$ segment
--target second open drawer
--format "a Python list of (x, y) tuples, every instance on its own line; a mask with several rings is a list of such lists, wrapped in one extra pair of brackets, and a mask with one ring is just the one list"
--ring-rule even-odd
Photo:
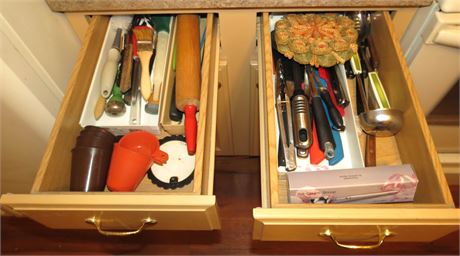
[[(379, 73), (392, 106), (404, 112), (404, 124), (402, 130), (393, 138), (377, 139), (377, 165), (411, 164), (419, 178), (419, 182), (414, 202), (398, 204), (289, 204), (287, 198), (286, 174), (278, 172), (276, 128), (277, 125), (274, 106), (273, 65), (269, 22), (271, 13), (263, 13), (261, 21), (259, 39), (259, 83), (265, 86), (259, 86), (260, 130), (261, 146), (260, 150), (261, 166), (262, 207), (253, 209), (254, 222), (253, 237), (258, 240), (324, 241), (331, 239), (339, 245), (361, 247), (359, 242), (369, 242), (378, 247), (384, 240), (393, 241), (432, 241), (457, 229), (459, 224), (460, 211), (455, 208), (423, 114), (421, 110), (409, 72), (393, 30), (389, 12), (380, 12), (373, 16), (371, 36), (374, 40), (380, 61)], [(349, 88), (352, 89), (353, 82), (349, 79)]]

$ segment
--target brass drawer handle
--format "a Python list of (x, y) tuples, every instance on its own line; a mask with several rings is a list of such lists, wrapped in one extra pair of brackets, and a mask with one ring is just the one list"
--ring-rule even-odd
[(86, 219), (85, 222), (89, 223), (94, 225), (99, 233), (103, 235), (110, 236), (125, 236), (137, 234), (141, 232), (146, 224), (153, 224), (157, 223), (157, 221), (149, 217), (145, 219), (142, 220), (142, 224), (136, 230), (130, 231), (107, 231), (102, 229), (100, 219), (99, 219), (95, 217), (91, 217)]
[(335, 236), (329, 228), (324, 231), (324, 232), (320, 233), (320, 236), (327, 237), (329, 237), (337, 246), (349, 249), (374, 249), (380, 247), (383, 243), (385, 239), (386, 238), (392, 235), (392, 234), (388, 229), (384, 229), (382, 233), (379, 227), (378, 229), (379, 233), (379, 239), (377, 243), (369, 245), (360, 245), (346, 244), (339, 242)]

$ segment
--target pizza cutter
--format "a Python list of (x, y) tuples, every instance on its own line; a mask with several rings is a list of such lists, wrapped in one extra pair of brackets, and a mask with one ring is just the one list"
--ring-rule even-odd
[(154, 184), (164, 189), (174, 189), (183, 187), (186, 185), (190, 184), (194, 177), (195, 159), (195, 155), (188, 155), (187, 146), (184, 136), (169, 136), (159, 140), (160, 144), (160, 150), (167, 153), (169, 157), (168, 161), (162, 165), (153, 165), (147, 175), (152, 182)]

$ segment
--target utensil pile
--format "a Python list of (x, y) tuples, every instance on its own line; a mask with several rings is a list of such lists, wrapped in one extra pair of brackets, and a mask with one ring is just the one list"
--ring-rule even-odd
[[(276, 105), (278, 124), (280, 132), (279, 153), (279, 166), (286, 166), (286, 171), (294, 171), (297, 167), (296, 160), (309, 157), (310, 163), (315, 166), (326, 159), (331, 167), (343, 159), (344, 155), (340, 132), (345, 131), (344, 118), (344, 109), (348, 106), (350, 101), (347, 97), (345, 84), (339, 79), (341, 70), (336, 66), (326, 68), (322, 67), (317, 68), (309, 65), (302, 65), (293, 60), (288, 59), (279, 52), (275, 43), (276, 34), (272, 31), (272, 42), (273, 54), (276, 72)], [(358, 49), (353, 55), (350, 60), (344, 63), (347, 78), (354, 78), (356, 82), (356, 101), (361, 128), (367, 134), (366, 153), (365, 162), (367, 166), (375, 166), (375, 136), (394, 136), (402, 127), (402, 112), (391, 107), (390, 103), (378, 74), (379, 61), (372, 39), (369, 35), (371, 28), (371, 14), (367, 12), (344, 13), (354, 22), (354, 27), (358, 33), (357, 41)]]
[[(111, 117), (119, 117), (124, 115), (126, 111), (126, 106), (130, 106), (129, 121), (129, 125), (138, 125), (140, 121), (142, 97), (147, 103), (145, 106), (145, 112), (149, 114), (158, 115), (160, 91), (162, 84), (166, 66), (167, 50), (169, 39), (169, 32), (172, 16), (168, 15), (135, 15), (127, 29), (117, 28), (115, 37), (112, 46), (108, 52), (106, 61), (103, 66), (100, 83), (101, 94), (94, 108), (94, 116), (96, 120), (100, 119), (104, 113)], [(150, 72), (154, 69), (154, 73)]]
[(376, 166), (376, 144), (375, 137), (382, 137), (393, 136), (400, 131), (403, 123), (403, 115), (400, 110), (392, 108), (391, 105), (377, 71), (379, 63), (375, 48), (372, 39), (369, 35), (371, 27), (371, 14), (368, 12), (354, 12), (352, 15), (356, 23), (355, 23), (359, 32), (358, 52), (352, 61), (357, 62), (351, 66), (361, 66), (363, 70), (353, 69), (356, 79), (356, 95), (358, 108), (358, 113), (361, 127), (367, 135), (366, 138), (365, 166)]

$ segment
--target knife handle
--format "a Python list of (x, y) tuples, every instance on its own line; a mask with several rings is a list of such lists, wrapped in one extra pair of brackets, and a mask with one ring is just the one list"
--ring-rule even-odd
[(372, 166), (376, 166), (376, 140), (375, 136), (369, 135), (366, 134), (365, 156), (365, 166), (367, 167)]
[(133, 54), (133, 46), (131, 43), (127, 45), (123, 51), (123, 58), (122, 71), (120, 81), (120, 88), (122, 93), (126, 93), (131, 87), (132, 72)]
[(356, 103), (357, 113), (358, 115), (362, 113), (366, 110), (366, 108), (368, 109), (367, 101), (365, 97), (364, 84), (364, 80), (362, 76), (361, 75), (357, 75), (355, 78), (355, 91)]
[(349, 79), (353, 79), (355, 76), (355, 75), (351, 66), (350, 60), (349, 60), (344, 63), (344, 65), (345, 69), (347, 78)]
[(332, 67), (333, 68), (327, 68), (327, 72), (330, 78), (330, 81), (333, 93), (336, 98), (337, 104), (343, 107), (344, 107), (348, 106), (350, 101), (348, 100), (347, 95), (344, 88), (347, 85), (343, 85), (337, 74), (337, 70), (341, 70), (340, 69)]
[(358, 53), (361, 65), (362, 70), (362, 74), (364, 78), (366, 78), (368, 77), (368, 73), (373, 70), (368, 58), (367, 57), (365, 46), (361, 45), (359, 45), (358, 48)]
[(372, 38), (373, 37), (367, 37), (366, 40), (366, 46), (369, 51), (370, 59), (370, 61), (374, 69), (378, 69), (377, 68), (379, 65), (379, 61), (378, 55), (376, 51), (374, 42)]
[(345, 126), (344, 125), (343, 120), (339, 112), (335, 107), (329, 94), (328, 90), (324, 87), (320, 87), (319, 89), (320, 95), (325, 104), (326, 107), (328, 111), (328, 113), (332, 123), (332, 128), (339, 131), (343, 131), (345, 130)]
[(117, 72), (118, 66), (119, 60), (120, 62), (121, 55), (119, 50), (115, 48), (111, 48), (109, 51), (107, 59), (102, 69), (101, 76), (100, 85), (101, 83), (101, 94), (104, 98), (108, 98), (110, 96), (115, 79), (116, 74)]
[(318, 68), (318, 72), (320, 76), (325, 82), (324, 87), (326, 87), (331, 99), (334, 106), (339, 112), (341, 116), (344, 116), (345, 114), (344, 106), (339, 104), (339, 102), (343, 104), (346, 103), (347, 106), (348, 104), (344, 98), (341, 98), (342, 96), (340, 92), (340, 90), (336, 90), (335, 91), (333, 83), (337, 83), (337, 78), (332, 75), (336, 73), (330, 73), (328, 69), (322, 68)]

